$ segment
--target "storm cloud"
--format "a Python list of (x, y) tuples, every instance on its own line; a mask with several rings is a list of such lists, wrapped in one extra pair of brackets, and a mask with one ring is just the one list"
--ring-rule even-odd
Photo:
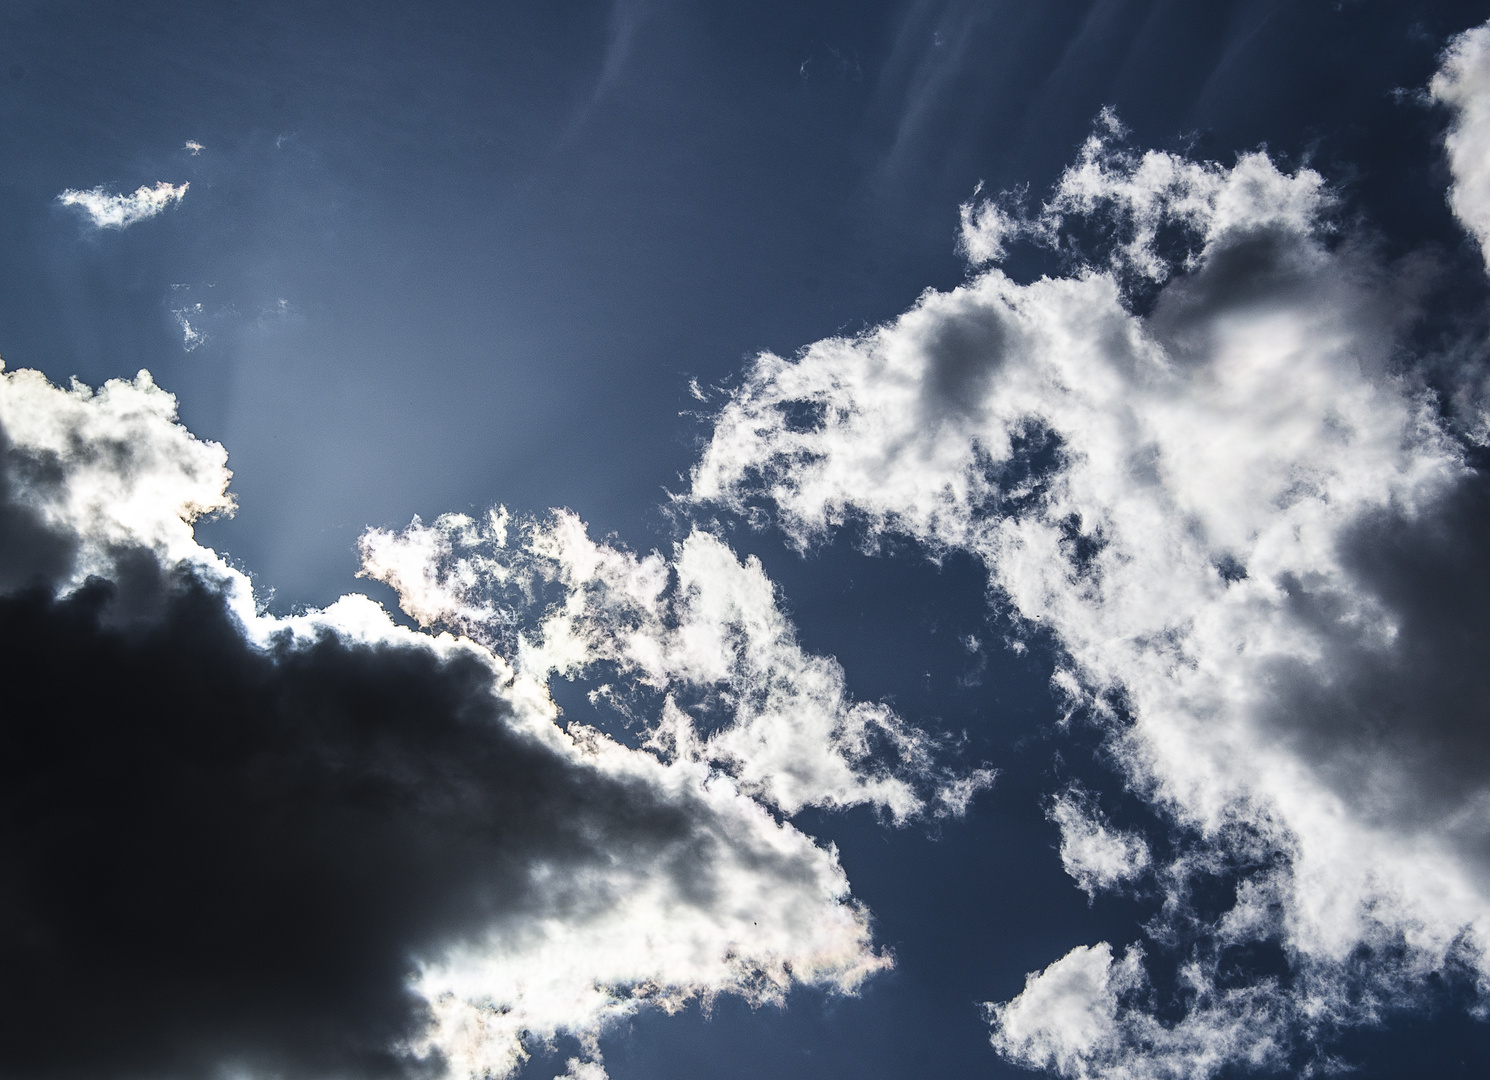
[(32, 372), (0, 373), (0, 515), (8, 571), (0, 597), (0, 667), (6, 688), (5, 739), (0, 950), (6, 971), (0, 1074), (17, 1077), (202, 1077), (237, 1070), (278, 1075), (507, 1075), (538, 1045), (563, 1033), (579, 1037), (590, 1059), (575, 1066), (600, 1075), (595, 1038), (606, 1023), (653, 1003), (673, 1009), (695, 997), (733, 991), (756, 1003), (779, 1000), (790, 985), (807, 983), (847, 992), (889, 961), (871, 947), (866, 913), (852, 901), (836, 857), (696, 762), (664, 763), (579, 726), (561, 729), (545, 688), (472, 640), (406, 631), (364, 596), (283, 620), (259, 612), (248, 580), (190, 537), (195, 516), (231, 508), (222, 448), (195, 439), (174, 420), (174, 401), (148, 379), (60, 391)]
[[(530, 871), (541, 862), (561, 875), (617, 859), (667, 875), (673, 887), (710, 902), (713, 837), (694, 829), (689, 800), (663, 800), (641, 780), (623, 781), (515, 730), (492, 668), (472, 652), (448, 657), (394, 643), (350, 643), (329, 632), (300, 645), (286, 632), (260, 650), (246, 642), (217, 590), (190, 573), (170, 575), (144, 557), (114, 580), (95, 579), (59, 601), (39, 588), (0, 599), (0, 652), (7, 691), (4, 846), (6, 856), (4, 1069), (12, 1076), (201, 1076), (226, 1062), (287, 1076), (400, 1071), (396, 1047), (410, 1045), (428, 1022), (428, 1005), (410, 988), (419, 962), (480, 939), (505, 922), (556, 910)], [(560, 903), (604, 902), (601, 897), (569, 896)]]

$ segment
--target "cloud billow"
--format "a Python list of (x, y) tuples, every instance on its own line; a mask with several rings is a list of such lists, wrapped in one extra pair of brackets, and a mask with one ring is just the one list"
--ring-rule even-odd
[[(1083, 888), (1121, 887), (1141, 867), (1166, 900), (1149, 947), (1084, 946), (1035, 976), (1015, 1001), (989, 1007), (995, 1046), (1012, 1060), (1073, 1076), (1212, 1076), (1230, 1064), (1305, 1069), (1318, 1038), (1411, 1002), (1434, 972), (1481, 984), (1490, 979), (1490, 743), (1485, 734), (1483, 555), (1487, 487), (1472, 446), (1402, 359), (1417, 306), (1413, 286), (1335, 220), (1335, 196), (1312, 170), (1286, 173), (1261, 152), (1228, 166), (1124, 148), (1116, 119), (1109, 114), (1037, 212), (997, 199), (965, 208), (963, 250), (984, 269), (950, 293), (929, 292), (901, 318), (853, 337), (822, 340), (791, 360), (762, 354), (717, 416), (686, 502), (758, 514), (763, 507), (797, 543), (808, 546), (846, 522), (980, 558), (1015, 618), (1053, 633), (1061, 653), (1055, 688), (1107, 735), (1107, 753), (1173, 828), (1162, 858), (1105, 833), (1067, 796), (1053, 804), (1066, 864)], [(1450, 145), (1460, 217), (1478, 231), (1475, 206), (1478, 98), (1464, 107)], [(1068, 275), (1017, 283), (995, 264), (1019, 240), (1060, 247), (1073, 264)], [(1481, 30), (1455, 44), (1435, 89), (1446, 100), (1483, 77)], [(1201, 881), (1223, 880), (1234, 899), (1213, 910), (1195, 898)], [(1155, 996), (1161, 964), (1173, 999)]]

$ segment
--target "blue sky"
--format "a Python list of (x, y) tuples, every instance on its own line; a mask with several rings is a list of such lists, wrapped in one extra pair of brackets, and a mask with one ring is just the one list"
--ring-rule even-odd
[[(405, 1075), (439, 1069), (538, 1078), (1289, 1075), (1347, 1067), (1364, 1077), (1483, 1072), (1487, 913), (1483, 654), (1486, 278), (1483, 144), (1490, 76), (1466, 37), (1490, 8), (1463, 3), (613, 4), (243, 5), (17, 3), (0, 16), (0, 352), (6, 366), (0, 596), (6, 641), (51, 641), (81, 687), (69, 698), (13, 652), (14, 731), (38, 749), (17, 790), (71, 792), (9, 809), (3, 840), (27, 868), (16, 909), (48, 931), (4, 943), (19, 971), (49, 972), (46, 993), (4, 999), (33, 1037), (0, 1043), (0, 1076)], [(197, 881), (262, 881), (264, 921), (129, 931), (130, 912), (189, 910)], [(315, 761), (357, 761), (374, 788), (392, 767), (367, 747), (398, 747), (408, 783), (370, 818)], [(61, 998), (139, 1002), (76, 1054), (47, 1044), (71, 1014)], [(77, 746), (115, 747), (100, 709), (141, 734), (115, 748), (176, 801), (143, 799)], [(258, 747), (204, 765), (165, 701)], [(18, 369), (98, 387), (144, 370), (177, 401), (178, 427), (149, 383), (88, 398), (24, 382)], [(475, 709), (534, 758), (506, 773), (466, 722)], [(120, 840), (90, 838), (106, 793), (128, 805)], [(108, 875), (148, 864), (152, 831), (182, 876)], [(362, 919), (375, 910), (327, 954), (285, 946)], [(266, 1001), (306, 985), (303, 1025)], [(448, 710), (450, 736), (433, 751), (417, 725)], [(180, 778), (220, 768), (221, 805)], [(255, 790), (263, 760), (299, 780)], [(192, 640), (219, 642), (192, 668), (177, 661)], [(298, 820), (326, 851), (298, 857)], [(492, 812), (523, 823), (487, 834)]]

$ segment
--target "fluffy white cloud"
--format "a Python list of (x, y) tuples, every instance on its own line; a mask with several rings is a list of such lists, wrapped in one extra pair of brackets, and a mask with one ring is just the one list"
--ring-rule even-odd
[[(371, 530), (362, 536), (363, 573), (394, 586), (402, 607), (424, 625), (448, 624), (511, 655), (519, 670), (540, 681), (555, 675), (572, 678), (610, 664), (616, 677), (594, 693), (644, 725), (649, 746), (672, 761), (704, 763), (724, 770), (740, 788), (791, 815), (805, 807), (877, 806), (897, 821), (925, 812), (961, 814), (973, 794), (994, 779), (985, 769), (955, 776), (937, 764), (937, 741), (905, 723), (885, 705), (852, 701), (836, 661), (803, 652), (758, 559), (740, 560), (718, 536), (695, 528), (667, 558), (656, 552), (642, 556), (592, 540), (576, 515), (561, 511), (545, 522), (525, 522), (511, 545), (507, 513), (499, 507), (480, 523), (463, 515), (445, 515), (428, 526), (417, 520), (403, 531)], [(636, 717), (632, 703), (639, 688), (663, 696), (655, 715)], [(547, 607), (533, 601), (548, 586), (559, 592)]]
[(972, 200), (960, 206), (960, 229), (958, 249), (970, 263), (976, 266), (1002, 261), (1007, 254), (1007, 244), (1032, 232), (1028, 222), (1020, 218), (1008, 208), (992, 200), (977, 200), (982, 187), (980, 182)]
[(601, 1062), (593, 1060), (582, 1060), (578, 1058), (569, 1058), (566, 1063), (566, 1071), (560, 1080), (607, 1080), (608, 1075)]
[[(562, 727), (543, 680), (554, 666), (583, 662), (559, 638), (594, 640), (606, 612), (590, 603), (593, 589), (627, 588), (640, 616), (655, 618), (660, 558), (639, 559), (590, 543), (570, 517), (534, 534), (556, 571), (584, 594), (556, 615), (528, 668), (517, 670), (477, 641), (403, 629), (366, 596), (347, 596), (324, 610), (279, 619), (257, 609), (250, 581), (193, 539), (193, 519), (232, 508), (223, 447), (197, 439), (176, 421), (174, 400), (142, 372), (134, 381), (60, 390), (34, 371), (0, 372), (0, 541), (5, 569), (0, 600), (38, 582), (68, 602), (114, 604), (105, 635), (148, 634), (174, 603), (158, 583), (187, 573), (202, 593), (227, 606), (243, 640), (207, 638), (204, 647), (253, 658), (258, 680), (375, 650), (378, 672), (423, 671), (424, 684), (462, 695), (487, 681), (502, 738), (538, 763), (539, 775), (520, 778), (536, 798), (554, 798), (534, 827), (503, 819), (491, 850), (514, 852), (485, 929), (418, 957), (409, 985), (430, 1007), (429, 1027), (402, 1047), (415, 1056), (439, 1052), (458, 1076), (506, 1077), (526, 1059), (529, 1047), (564, 1034), (580, 1037), (590, 1053), (569, 1063), (569, 1076), (603, 1077), (594, 1042), (607, 1024), (647, 1007), (677, 1010), (688, 1002), (733, 992), (754, 1003), (780, 1003), (794, 984), (849, 993), (891, 961), (872, 946), (867, 912), (852, 899), (835, 851), (776, 818), (741, 786), (788, 803), (801, 797), (793, 781), (743, 769), (739, 784), (690, 753), (663, 758), (581, 727)], [(766, 619), (766, 658), (743, 658), (710, 615), (686, 616), (683, 635), (699, 635), (687, 657), (672, 661), (639, 652), (632, 662), (659, 679), (673, 662), (698, 670), (774, 660), (794, 648), (757, 566), (742, 566), (706, 539), (684, 545), (675, 571), (686, 584), (721, 571), (739, 593), (718, 620)], [(836, 666), (797, 655), (795, 677), (810, 681), (807, 706), (832, 713), (813, 723), (884, 728), (905, 739), (886, 712), (845, 704)], [(847, 771), (830, 779), (844, 800), (882, 799), (899, 808), (911, 797), (891, 782)], [(385, 557), (409, 553), (422, 536), (417, 528), (369, 559), (389, 580), (400, 580)], [(583, 815), (596, 790), (610, 800), (565, 839), (564, 808)], [(753, 724), (776, 724), (774, 690), (765, 690)], [(499, 541), (505, 524), (499, 515), (483, 525), (481, 536)], [(357, 882), (376, 880), (374, 861), (352, 871)], [(813, 732), (851, 743), (861, 731)], [(135, 572), (143, 556), (167, 576)], [(710, 599), (689, 592), (679, 611)], [(428, 595), (422, 612), (449, 612)], [(418, 758), (402, 757), (398, 768), (419, 771)], [(473, 826), (482, 835), (496, 826), (484, 818)], [(356, 836), (342, 853), (356, 861)], [(816, 776), (803, 781), (822, 799)], [(118, 723), (133, 716), (121, 702)], [(116, 583), (98, 594), (99, 578)]]
[(1008, 243), (1023, 239), (1058, 248), (1064, 243), (1063, 227), (1067, 219), (1100, 217), (1112, 236), (1106, 263), (1116, 277), (1162, 282), (1178, 267), (1155, 247), (1163, 229), (1187, 235), (1192, 247), (1178, 269), (1195, 269), (1203, 246), (1229, 231), (1274, 227), (1307, 232), (1316, 226), (1318, 213), (1329, 201), (1319, 176), (1305, 169), (1286, 184), (1274, 183), (1267, 168), (1254, 168), (1264, 159), (1253, 154), (1241, 180), (1215, 162), (1197, 162), (1164, 152), (1128, 153), (1115, 141), (1127, 134), (1114, 113), (1105, 108), (1098, 118), (1098, 130), (1084, 142), (1076, 163), (1063, 173), (1050, 198), (1034, 216), (1009, 205), (1010, 198), (974, 200), (962, 206), (959, 246), (974, 266), (1002, 261)]
[(1141, 836), (1113, 828), (1085, 791), (1073, 787), (1060, 793), (1051, 802), (1047, 816), (1061, 828), (1060, 855), (1064, 869), (1091, 898), (1099, 891), (1113, 888), (1137, 877), (1149, 867), (1151, 860), (1148, 845)]
[(1008, 1003), (987, 1006), (995, 1047), (1008, 1058), (1078, 1080), (1100, 1077), (1143, 1078), (1206, 1077), (1233, 1063), (1277, 1069), (1286, 1066), (1290, 1027), (1308, 1026), (1309, 1018), (1290, 1007), (1294, 1001), (1278, 996), (1271, 985), (1219, 989), (1198, 965), (1187, 966), (1179, 976), (1191, 1005), (1181, 1022), (1161, 1024), (1144, 1007), (1145, 996), (1152, 991), (1142, 964), (1143, 951), (1134, 945), (1117, 961), (1107, 943), (1078, 947), (1040, 972), (1029, 974), (1024, 991)]
[(132, 547), (147, 548), (168, 564), (200, 558), (190, 523), (205, 514), (230, 512), (235, 504), (227, 491), (226, 451), (218, 444), (198, 440), (176, 422), (176, 399), (156, 386), (148, 372), (142, 370), (132, 382), (112, 380), (96, 391), (76, 382), (66, 392), (53, 386), (36, 370), (5, 372), (0, 364), (0, 419), (12, 457), (21, 454), (33, 464), (10, 480), (9, 502), (26, 509), (51, 536), (26, 554), (11, 552), (11, 573), (0, 577), (14, 581), (21, 576), (16, 567), (66, 555), (67, 572), (54, 576), (66, 587), (77, 587), (91, 574), (110, 575), (118, 551)]
[(1102, 943), (1094, 947), (1079, 946), (1040, 973), (1029, 975), (1024, 992), (1006, 1005), (990, 1007), (1002, 1051), (1037, 1066), (1053, 1068), (1066, 1075), (1087, 1076), (1088, 1063), (1097, 1053), (1116, 1044), (1115, 1031), (1120, 994), (1142, 984), (1141, 953), (1132, 952), (1115, 966), (1110, 945)]
[(110, 193), (102, 187), (86, 190), (66, 189), (57, 198), (61, 204), (82, 209), (95, 227), (121, 229), (158, 215), (173, 204), (183, 199), (189, 187), (187, 181), (175, 186), (162, 180), (153, 187), (143, 185), (128, 195)]
[(1445, 140), (1453, 181), (1449, 196), (1453, 211), (1466, 228), (1478, 241), (1490, 260), (1490, 24), (1463, 33), (1452, 41), (1444, 54), (1442, 66), (1429, 85), (1433, 98), (1451, 107), (1453, 119)]
[[(1408, 311), (1370, 256), (1328, 224), (1332, 198), (1315, 172), (1282, 173), (1264, 153), (1245, 154), (1231, 167), (1118, 148), (1109, 116), (1037, 214), (1020, 219), (1004, 206), (966, 210), (964, 248), (988, 258), (1015, 235), (1064, 246), (1068, 228), (1085, 218), (1112, 240), (1104, 260), (1022, 285), (995, 267), (949, 293), (928, 293), (903, 317), (855, 337), (819, 341), (794, 359), (760, 355), (723, 409), (692, 477), (692, 501), (758, 514), (763, 506), (803, 546), (852, 518), (874, 533), (910, 536), (935, 554), (956, 548), (979, 556), (1016, 617), (1052, 632), (1065, 657), (1054, 683), (1076, 711), (1102, 726), (1131, 786), (1171, 819), (1182, 854), (1160, 874), (1172, 892), (1159, 931), (1193, 943), (1191, 984), (1213, 986), (1223, 941), (1271, 942), (1306, 980), (1274, 987), (1261, 976), (1220, 996), (1191, 995), (1185, 1021), (1118, 1024), (1121, 1052), (1055, 1019), (1049, 1045), (1005, 1029), (1014, 1015), (1032, 1032), (1038, 992), (1015, 1012), (995, 1012), (997, 1044), (1012, 1057), (1082, 1076), (1119, 1057), (1128, 1076), (1207, 1075), (1232, 1055), (1259, 1052), (1232, 1021), (1252, 1009), (1288, 1021), (1268, 1029), (1283, 1038), (1310, 1014), (1341, 1023), (1369, 1019), (1388, 989), (1459, 960), (1490, 976), (1483, 950), (1490, 927), (1490, 768), (1480, 651), (1488, 638), (1476, 551), (1486, 512), (1485, 484), (1438, 418), (1433, 399), (1398, 371), (1396, 345)], [(1240, 883), (1238, 906), (1217, 921), (1187, 907), (1188, 868), (1221, 858)], [(1080, 881), (1117, 853), (1074, 817), (1064, 850)], [(1364, 975), (1351, 961), (1361, 948), (1377, 957)], [(1364, 980), (1376, 988), (1352, 998), (1337, 989)], [(1140, 309), (1128, 290), (1161, 286)], [(1317, 1000), (1342, 1003), (1309, 1013), (1298, 994)], [(1090, 974), (1097, 962), (1089, 952), (1070, 966)]]

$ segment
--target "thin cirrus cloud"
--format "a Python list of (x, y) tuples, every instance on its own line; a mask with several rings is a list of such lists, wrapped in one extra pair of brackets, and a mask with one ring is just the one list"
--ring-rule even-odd
[(57, 201), (63, 205), (80, 209), (94, 227), (120, 230), (158, 215), (184, 198), (189, 188), (189, 182), (174, 185), (161, 180), (152, 187), (143, 185), (128, 195), (110, 193), (102, 186), (87, 190), (67, 189), (57, 196)]
[[(811, 545), (851, 519), (874, 535), (911, 537), (934, 554), (960, 549), (979, 558), (1016, 619), (1055, 636), (1061, 656), (1053, 682), (1072, 710), (1105, 734), (1109, 757), (1170, 828), (1162, 853), (1109, 830), (1083, 796), (1053, 802), (1066, 868), (1089, 893), (1143, 877), (1166, 900), (1145, 941), (1084, 945), (1032, 976), (1019, 997), (987, 1006), (994, 1048), (1012, 1061), (1069, 1076), (1209, 1076), (1234, 1065), (1306, 1070), (1328, 1034), (1410, 1004), (1438, 977), (1482, 987), (1490, 981), (1490, 875), (1484, 807), (1490, 798), (1490, 685), (1484, 673), (1490, 589), (1477, 555), (1490, 518), (1490, 484), (1466, 456), (1483, 424), (1448, 411), (1400, 362), (1415, 311), (1413, 284), (1335, 221), (1336, 197), (1314, 171), (1283, 172), (1265, 153), (1244, 154), (1232, 166), (1125, 148), (1117, 117), (1109, 113), (1037, 212), (994, 198), (964, 208), (962, 248), (982, 270), (959, 289), (926, 295), (900, 319), (853, 337), (822, 340), (792, 359), (762, 354), (720, 412), (683, 504), (771, 514), (796, 544)], [(1490, 27), (1454, 41), (1432, 89), (1455, 113), (1448, 141), (1454, 211), (1481, 241), (1487, 236), (1484, 87), (1490, 80)], [(1072, 265), (1068, 274), (1019, 284), (996, 265), (1018, 240), (1057, 247)], [(1195, 890), (1219, 879), (1235, 887), (1235, 901), (1218, 913)], [(1086, 223), (1110, 241), (1086, 255), (1069, 231)]]
[(60, 390), (35, 371), (0, 372), (0, 650), (10, 702), (0, 845), (7, 853), (6, 921), (0, 932), (8, 1070), (38, 1078), (214, 1075), (226, 1069), (264, 1075), (505, 1076), (560, 1034), (580, 1040), (569, 1075), (603, 1078), (598, 1035), (634, 1012), (732, 992), (755, 1004), (781, 1001), (793, 985), (849, 993), (891, 961), (871, 943), (867, 912), (854, 901), (836, 856), (694, 755), (657, 756), (577, 725), (563, 728), (543, 682), (470, 639), (406, 630), (361, 595), (288, 619), (261, 614), (248, 579), (194, 540), (193, 520), (233, 510), (223, 447), (198, 440), (175, 420), (175, 400), (142, 372), (134, 381)]

